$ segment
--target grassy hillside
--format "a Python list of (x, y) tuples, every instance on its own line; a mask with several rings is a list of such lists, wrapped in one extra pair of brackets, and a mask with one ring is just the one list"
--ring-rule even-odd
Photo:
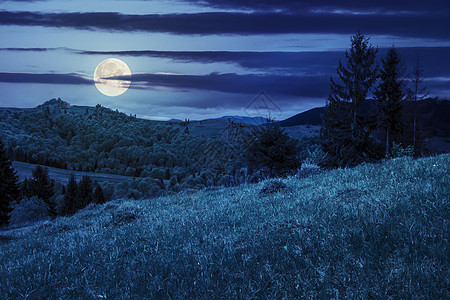
[(0, 231), (0, 293), (4, 299), (78, 298), (89, 299), (172, 298), (227, 299), (254, 298), (289, 299), (310, 297), (329, 298), (447, 298), (449, 286), (448, 243), (449, 221), (450, 154), (413, 161), (409, 158), (392, 160), (376, 165), (365, 165), (345, 170), (336, 170), (303, 178), (291, 177), (283, 180), (285, 186), (267, 182), (231, 188), (138, 201), (124, 200), (113, 201), (101, 206), (92, 205), (74, 215), (24, 228), (11, 228)]

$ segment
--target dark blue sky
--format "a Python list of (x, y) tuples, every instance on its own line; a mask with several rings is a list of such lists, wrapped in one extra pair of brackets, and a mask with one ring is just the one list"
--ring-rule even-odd
[[(158, 119), (180, 118), (201, 119), (235, 114), (244, 115), (249, 112), (246, 108), (261, 90), (265, 90), (282, 112), (276, 117), (284, 118), (313, 107), (324, 105), (327, 96), (330, 76), (334, 76), (338, 61), (350, 45), (350, 36), (359, 30), (368, 37), (373, 45), (379, 47), (379, 59), (386, 53), (386, 48), (395, 45), (402, 56), (406, 75), (411, 72), (418, 54), (424, 69), (425, 81), (431, 96), (450, 97), (450, 1), (311, 1), (286, 0), (282, 1), (260, 0), (249, 1), (233, 0), (144, 0), (12, 1), (0, 1), (0, 106), (33, 107), (51, 98), (59, 97), (75, 105), (103, 105), (142, 117)], [(118, 58), (127, 63), (133, 74), (131, 88), (121, 96), (109, 97), (99, 93), (93, 82), (93, 72), (100, 61), (110, 57)]]

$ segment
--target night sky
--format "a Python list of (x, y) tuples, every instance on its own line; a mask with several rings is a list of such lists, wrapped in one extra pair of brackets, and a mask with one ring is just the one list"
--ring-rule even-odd
[[(202, 119), (227, 115), (245, 115), (245, 109), (263, 89), (281, 110), (280, 120), (311, 108), (324, 105), (328, 93), (330, 76), (336, 77), (337, 62), (350, 46), (350, 36), (360, 30), (379, 51), (378, 58), (384, 56), (387, 48), (396, 45), (403, 59), (405, 74), (411, 73), (418, 55), (424, 68), (425, 82), (431, 95), (450, 99), (450, 1), (397, 1), (393, 0), (365, 1), (345, 0), (341, 1), (201, 0), (130, 0), (0, 1), (0, 107), (33, 107), (53, 98), (60, 98), (73, 104), (94, 106), (98, 104), (146, 118), (166, 120), (172, 118)], [(93, 74), (98, 62), (111, 57), (120, 59), (127, 63), (133, 74), (131, 88), (121, 96), (109, 97), (99, 93), (93, 82)]]

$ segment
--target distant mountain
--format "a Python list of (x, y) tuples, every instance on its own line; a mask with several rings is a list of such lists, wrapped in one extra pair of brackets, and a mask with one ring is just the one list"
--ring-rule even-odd
[[(416, 110), (417, 110), (418, 119), (421, 129), (427, 136), (431, 136), (450, 137), (450, 101), (448, 100), (428, 99), (430, 100), (426, 100), (418, 101)], [(413, 102), (407, 102), (406, 110), (409, 114), (413, 114), (414, 110)]]
[(279, 125), (285, 127), (301, 125), (321, 125), (322, 123), (321, 115), (324, 111), (324, 107), (318, 107), (298, 114), (291, 117), (282, 121), (277, 122)]
[[(418, 116), (418, 120), (421, 124), (422, 130), (426, 132), (428, 135), (439, 136), (450, 136), (450, 100), (426, 99), (428, 100), (422, 100), (417, 102), (416, 112)], [(324, 111), (324, 107), (318, 107), (295, 115), (282, 121), (277, 122), (279, 125), (285, 127), (301, 125), (321, 125), (322, 121), (321, 116)], [(412, 115), (414, 112), (414, 102), (405, 102), (405, 110), (408, 115)], [(376, 101), (367, 101), (362, 109), (364, 111), (376, 109)]]
[(265, 123), (266, 122), (266, 118), (264, 117), (258, 117), (238, 116), (223, 116), (218, 119), (229, 120), (238, 123), (253, 125), (260, 125)]
[(179, 119), (173, 118), (171, 119), (170, 119), (166, 122), (178, 123), (182, 123), (183, 121)]

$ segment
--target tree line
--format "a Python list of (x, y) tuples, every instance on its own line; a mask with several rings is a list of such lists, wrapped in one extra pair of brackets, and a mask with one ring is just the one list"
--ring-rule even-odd
[(12, 166), (11, 161), (7, 158), (3, 143), (0, 139), (0, 226), (5, 226), (9, 224), (10, 214), (12, 210), (11, 204), (15, 201), (17, 206), (22, 202), (26, 202), (31, 199), (35, 200), (47, 209), (47, 214), (50, 219), (54, 219), (59, 215), (67, 216), (72, 215), (81, 209), (92, 203), (103, 204), (107, 201), (102, 188), (98, 183), (94, 183), (89, 176), (84, 175), (78, 183), (72, 174), (66, 186), (62, 187), (63, 200), (59, 209), (54, 201), (55, 189), (55, 181), (49, 177), (47, 168), (38, 165), (32, 172), (32, 178), (27, 178), (20, 182)]
[[(407, 99), (415, 101), (422, 99), (427, 95), (421, 84), (423, 74), (418, 61), (415, 67), (412, 82), (413, 88), (407, 89), (405, 79), (406, 75), (402, 69), (402, 62), (399, 54), (394, 46), (389, 49), (386, 56), (381, 59), (381, 67), (375, 62), (378, 49), (372, 46), (364, 35), (359, 32), (351, 38), (351, 49), (345, 53), (345, 62), (339, 61), (337, 70), (338, 80), (330, 79), (330, 93), (326, 103), (321, 132), (321, 146), (326, 155), (320, 165), (324, 167), (348, 167), (355, 166), (363, 162), (373, 162), (390, 155), (393, 147), (398, 146), (399, 136), (405, 131), (407, 116), (403, 106), (403, 101)], [(416, 114), (414, 116), (413, 148), (416, 143)], [(371, 96), (375, 101), (368, 101)]]

